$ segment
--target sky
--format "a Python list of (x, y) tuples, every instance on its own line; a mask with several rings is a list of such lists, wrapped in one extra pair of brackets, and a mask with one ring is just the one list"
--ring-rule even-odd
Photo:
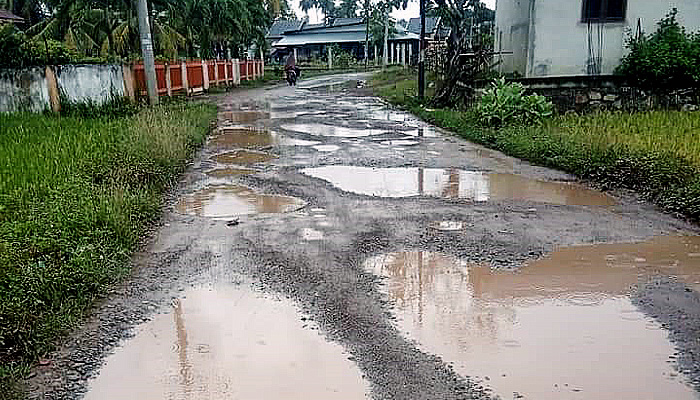
[[(397, 10), (392, 13), (392, 17), (398, 20), (401, 19), (407, 20), (411, 18), (415, 18), (419, 17), (419, 4), (417, 0), (410, 0), (406, 10)], [(303, 17), (304, 15), (299, 6), (300, 0), (290, 0), (290, 3), (299, 18)], [(309, 10), (309, 18), (311, 23), (319, 23), (319, 17), (322, 17), (319, 11), (318, 15), (315, 11)], [(495, 0), (484, 0), (484, 2), (489, 8), (493, 9), (495, 6)]]

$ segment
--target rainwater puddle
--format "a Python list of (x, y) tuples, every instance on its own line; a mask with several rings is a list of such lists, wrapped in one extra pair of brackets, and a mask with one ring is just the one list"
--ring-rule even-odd
[(301, 232), (302, 239), (306, 241), (316, 241), (321, 240), (325, 237), (324, 236), (323, 232), (316, 230), (312, 228), (303, 228)]
[(276, 139), (270, 131), (244, 128), (224, 128), (220, 130), (220, 134), (213, 137), (210, 140), (211, 145), (216, 147), (229, 149), (234, 148), (258, 148), (271, 146), (276, 143)]
[(464, 229), (465, 225), (462, 221), (440, 221), (431, 224), (430, 227), (436, 230), (448, 232), (453, 231), (459, 231)]
[(270, 213), (282, 213), (291, 212), (300, 208), (306, 203), (301, 200), (293, 197), (285, 196), (260, 194), (245, 186), (233, 185), (211, 185), (204, 189), (182, 197), (175, 207), (176, 211), (182, 214), (214, 218), (228, 218), (243, 215)]
[(319, 141), (314, 141), (298, 139), (286, 137), (282, 137), (279, 141), (280, 145), (291, 146), (311, 146), (316, 145), (322, 143)]
[(602, 193), (572, 184), (532, 180), (518, 175), (489, 173), (451, 169), (411, 168), (378, 168), (347, 166), (326, 166), (302, 169), (304, 174), (325, 180), (344, 191), (370, 196), (389, 197), (432, 196), (436, 197), (469, 199), (475, 201), (504, 200), (517, 200), (566, 205), (583, 205), (606, 206), (615, 204), (612, 198)]
[(308, 124), (284, 124), (280, 127), (286, 130), (318, 136), (349, 137), (363, 137), (388, 133), (383, 130), (367, 128), (355, 128), (345, 127), (313, 123)]
[(211, 157), (212, 160), (223, 164), (246, 165), (269, 161), (277, 157), (268, 153), (243, 150), (236, 150), (227, 152)]
[(400, 131), (401, 134), (418, 137), (437, 137), (441, 135), (436, 131), (437, 130), (433, 127), (422, 127), (424, 128), (420, 128), (413, 130), (404, 131)]
[(205, 172), (205, 174), (213, 178), (222, 179), (243, 175), (256, 173), (257, 171), (252, 169), (240, 168), (217, 168)]
[(511, 399), (515, 391), (528, 399), (697, 399), (697, 395), (676, 372), (669, 358), (675, 351), (666, 331), (655, 321), (638, 311), (627, 296), (631, 286), (653, 274), (674, 275), (692, 283), (700, 276), (700, 260), (689, 255), (700, 248), (700, 237), (661, 237), (641, 244), (608, 244), (562, 248), (546, 258), (532, 263), (516, 273), (495, 272), (486, 267), (472, 266), (448, 256), (426, 252), (393, 253), (368, 259), (364, 267), (374, 274), (386, 277), (383, 288), (394, 303), (399, 328), (425, 350), (439, 355), (461, 374), (480, 377), (502, 398)]
[(230, 111), (221, 113), (222, 119), (236, 123), (248, 123), (255, 122), (261, 119), (270, 119), (270, 113), (265, 111)]
[(410, 140), (391, 140), (387, 141), (382, 141), (381, 144), (392, 146), (410, 146), (417, 145), (421, 142)]
[(336, 145), (317, 145), (313, 146), (313, 148), (320, 152), (334, 152), (340, 149), (340, 147)]
[(360, 399), (365, 398), (370, 389), (355, 365), (339, 345), (327, 342), (314, 331), (305, 327), (295, 306), (289, 302), (268, 298), (244, 286), (209, 289), (193, 289), (186, 292), (186, 297), (174, 301), (172, 312), (156, 316), (153, 320), (137, 328), (136, 336), (128, 341), (108, 358), (98, 377), (91, 382), (85, 400), (133, 399)]

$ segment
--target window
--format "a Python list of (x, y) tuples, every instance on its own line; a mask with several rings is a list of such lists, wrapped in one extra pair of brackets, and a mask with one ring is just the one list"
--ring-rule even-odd
[(583, 0), (582, 22), (603, 22), (624, 21), (626, 14), (627, 0)]

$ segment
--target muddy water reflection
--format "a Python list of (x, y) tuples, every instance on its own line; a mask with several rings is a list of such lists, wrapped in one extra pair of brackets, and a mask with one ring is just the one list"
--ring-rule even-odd
[(183, 196), (176, 206), (176, 210), (182, 214), (216, 218), (224, 218), (242, 215), (247, 215), (265, 213), (281, 213), (290, 212), (302, 207), (305, 203), (301, 200), (293, 197), (285, 196), (260, 194), (244, 186), (232, 185), (213, 185), (192, 194)]
[(674, 275), (688, 282), (700, 281), (700, 237), (662, 237), (643, 244), (580, 246), (560, 249), (549, 257), (523, 268), (519, 273), (493, 272), (489, 268), (472, 266), (447, 256), (424, 252), (395, 253), (368, 259), (365, 265), (370, 272), (387, 277), (384, 288), (395, 303), (400, 328), (426, 350), (440, 355), (465, 375), (489, 377), (485, 382), (504, 398), (512, 398), (515, 391), (530, 399), (696, 399), (695, 392), (678, 377), (668, 360), (674, 349), (660, 325), (637, 310), (627, 296), (631, 286), (653, 274)]
[(285, 124), (281, 125), (282, 128), (289, 131), (304, 133), (317, 136), (349, 137), (363, 137), (387, 133), (386, 131), (382, 130), (367, 128), (355, 128), (313, 123), (307, 124)]
[(270, 119), (270, 113), (265, 111), (231, 111), (227, 112), (220, 113), (221, 117), (225, 120), (236, 123), (248, 123), (257, 121), (261, 119)]
[(206, 174), (211, 177), (221, 179), (233, 177), (241, 175), (252, 174), (257, 172), (256, 170), (244, 168), (218, 168), (207, 171)]
[(328, 181), (340, 189), (345, 191), (370, 196), (389, 197), (432, 196), (439, 197), (469, 199), (475, 201), (504, 200), (518, 200), (568, 205), (594, 205), (599, 206), (614, 205), (614, 200), (605, 194), (572, 184), (532, 180), (518, 175), (490, 173), (452, 169), (410, 168), (378, 168), (347, 166), (325, 166), (314, 168), (308, 168), (301, 170), (305, 174)]
[(109, 357), (99, 376), (91, 384), (86, 399), (362, 399), (369, 390), (355, 365), (350, 362), (340, 346), (326, 342), (316, 332), (304, 327), (295, 307), (291, 303), (266, 298), (246, 287), (226, 287), (213, 290), (201, 289), (188, 291), (185, 297), (176, 301), (171, 314), (160, 315), (139, 328), (137, 334), (113, 355)]
[(227, 152), (211, 157), (214, 161), (224, 164), (247, 165), (269, 161), (277, 157), (268, 153), (244, 150), (236, 150)]
[(270, 131), (242, 128), (225, 128), (219, 130), (220, 134), (213, 137), (210, 140), (212, 147), (230, 149), (235, 148), (254, 148), (267, 147), (276, 144), (277, 139)]

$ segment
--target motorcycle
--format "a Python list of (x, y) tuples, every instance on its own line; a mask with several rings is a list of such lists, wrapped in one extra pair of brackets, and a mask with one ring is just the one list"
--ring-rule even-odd
[(297, 78), (297, 74), (295, 70), (293, 69), (288, 69), (286, 72), (286, 79), (288, 83), (290, 86), (294, 86), (296, 84)]

